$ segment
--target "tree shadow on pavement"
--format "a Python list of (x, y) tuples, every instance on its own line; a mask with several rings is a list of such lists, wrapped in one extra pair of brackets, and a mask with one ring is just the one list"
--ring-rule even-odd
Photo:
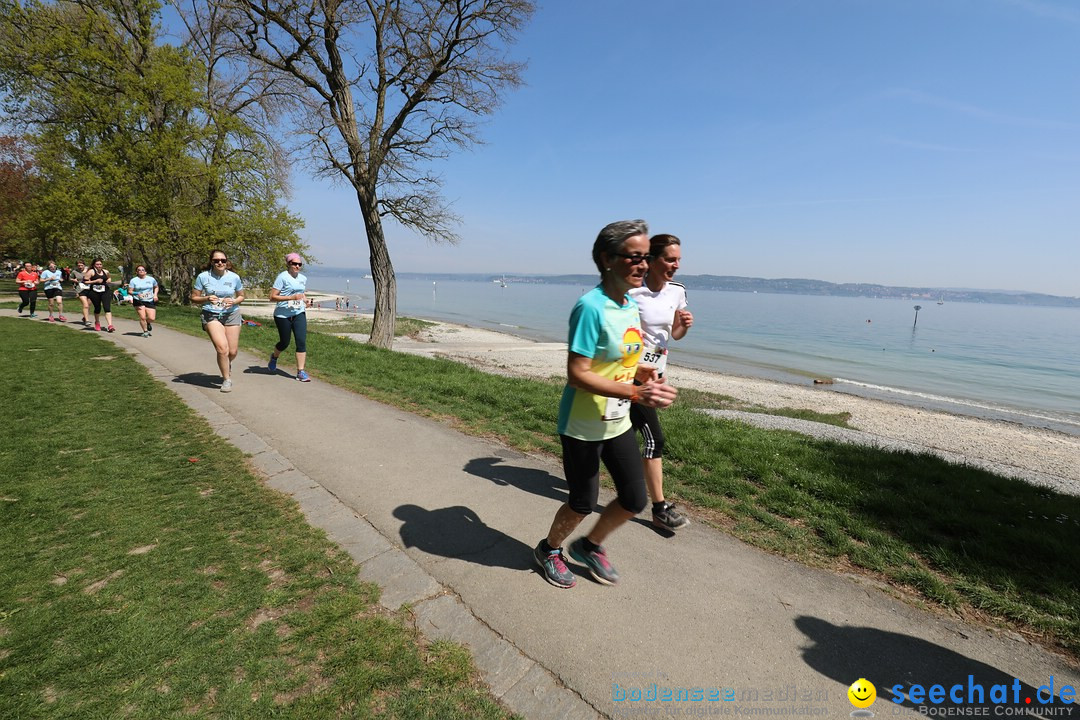
[(512, 486), (539, 496), (565, 502), (569, 496), (564, 480), (545, 471), (536, 469), (502, 464), (505, 459), (497, 457), (484, 457), (469, 460), (463, 468), (465, 472), (491, 481), (498, 485)]
[(456, 506), (430, 510), (410, 503), (396, 507), (393, 515), (403, 522), (399, 531), (404, 547), (413, 547), (433, 555), (464, 560), (482, 565), (520, 570), (532, 568), (532, 548), (500, 531), (488, 526), (470, 507)]
[[(893, 708), (923, 709), (935, 715), (1043, 715), (1047, 717), (1080, 718), (1080, 709), (1060, 698), (1063, 685), (1078, 689), (1075, 681), (1068, 677), (1037, 678), (1042, 687), (1033, 687), (994, 667), (920, 638), (868, 627), (836, 625), (816, 617), (800, 615), (794, 623), (812, 643), (803, 649), (803, 659), (813, 669), (847, 687), (859, 679), (867, 679), (876, 686), (877, 700), (870, 709), (880, 716)], [(981, 712), (970, 708), (988, 708)]]
[(210, 375), (199, 372), (187, 373), (178, 375), (174, 378), (173, 382), (181, 383), (214, 389), (220, 388), (221, 383), (221, 379), (219, 375)]

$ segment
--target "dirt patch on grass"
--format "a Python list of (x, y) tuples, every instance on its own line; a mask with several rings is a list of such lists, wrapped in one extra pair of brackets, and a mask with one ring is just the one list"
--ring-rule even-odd
[(108, 585), (112, 581), (117, 579), (125, 574), (123, 570), (116, 570), (107, 577), (90, 584), (83, 589), (84, 594), (94, 594), (98, 592)]
[(286, 585), (288, 581), (288, 575), (270, 560), (267, 559), (260, 562), (259, 567), (267, 576), (270, 581), (269, 589), (277, 589)]
[(147, 554), (158, 546), (156, 543), (152, 544), (141, 546), (128, 551), (127, 555), (140, 555)]
[(245, 622), (246, 629), (253, 631), (263, 624), (277, 620), (281, 617), (286, 614), (287, 610), (279, 608), (272, 609), (260, 608)]

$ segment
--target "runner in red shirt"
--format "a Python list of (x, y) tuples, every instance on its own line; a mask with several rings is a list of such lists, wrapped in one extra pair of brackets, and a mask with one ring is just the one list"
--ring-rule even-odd
[(21, 316), (24, 308), (28, 305), (30, 311), (29, 318), (36, 318), (37, 286), (39, 282), (39, 275), (30, 261), (26, 261), (21, 271), (16, 275), (16, 281), (21, 301), (18, 307), (18, 312)]

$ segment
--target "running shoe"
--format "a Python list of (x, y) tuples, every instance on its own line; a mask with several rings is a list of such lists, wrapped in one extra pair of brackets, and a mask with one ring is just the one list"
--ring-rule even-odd
[(297, 374), (297, 380), (301, 382), (310, 382), (310, 378), (308, 374), (303, 370), (299, 370)]
[(272, 372), (276, 372), (277, 368), (277, 357), (271, 355), (268, 364), (268, 369)]
[(48, 321), (49, 322), (55, 322), (55, 320), (53, 316), (49, 316)]
[(65, 316), (60, 315), (59, 317), (58, 315), (58, 321), (61, 322), (67, 322), (67, 320)]
[(224, 379), (219, 390), (224, 393), (231, 392), (233, 384), (231, 379)]
[(143, 331), (140, 336), (144, 338), (146, 338), (150, 337), (150, 335), (149, 331)]
[(534, 560), (540, 567), (548, 583), (560, 588), (573, 588), (576, 584), (576, 579), (572, 572), (567, 568), (561, 547), (546, 553), (542, 548), (543, 541), (534, 548)]
[(675, 530), (687, 526), (690, 522), (686, 516), (676, 510), (674, 504), (665, 502), (659, 509), (654, 508), (652, 512), (652, 521), (653, 525), (659, 528), (670, 530)]
[(147, 323), (147, 332), (152, 332), (152, 325), (151, 323)]
[(19, 306), (17, 309), (18, 316), (23, 314), (23, 306)]
[(607, 557), (604, 548), (599, 545), (595, 551), (587, 551), (584, 546), (583, 537), (574, 541), (569, 548), (570, 556), (587, 567), (595, 581), (608, 585), (615, 585), (619, 579), (618, 573)]
[(29, 315), (29, 318), (36, 318), (37, 316), (37, 314), (33, 312), (32, 311)]
[(107, 329), (108, 332), (111, 333), (115, 332), (115, 327), (111, 325), (109, 325)]

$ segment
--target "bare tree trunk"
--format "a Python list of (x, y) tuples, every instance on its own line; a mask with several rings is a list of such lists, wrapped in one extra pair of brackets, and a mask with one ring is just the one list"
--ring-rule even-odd
[(369, 248), (369, 257), (375, 292), (375, 303), (373, 325), (369, 341), (370, 344), (387, 349), (392, 348), (394, 338), (396, 318), (396, 280), (391, 260), (386, 244), (381, 218), (378, 213), (374, 193), (358, 188), (357, 193), (364, 221)]

